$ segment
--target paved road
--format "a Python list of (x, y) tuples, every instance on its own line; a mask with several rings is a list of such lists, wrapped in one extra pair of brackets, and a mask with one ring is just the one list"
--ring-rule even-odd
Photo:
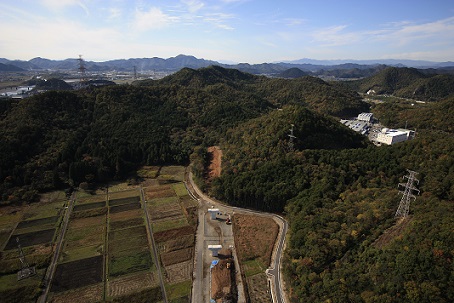
[[(197, 232), (195, 254), (194, 277), (192, 298), (192, 302), (207, 302), (206, 291), (203, 294), (204, 284), (210, 282), (204, 277), (204, 256), (208, 254), (205, 241), (206, 237), (205, 233), (206, 227), (205, 219), (207, 210), (210, 204), (214, 206), (224, 213), (240, 213), (257, 215), (272, 218), (278, 223), (280, 227), (279, 238), (273, 254), (273, 266), (265, 272), (271, 281), (272, 288), (271, 292), (274, 303), (286, 303), (286, 297), (283, 288), (282, 278), (280, 273), (282, 254), (285, 244), (285, 238), (288, 228), (287, 221), (278, 215), (250, 210), (236, 207), (232, 207), (222, 204), (207, 196), (202, 192), (198, 188), (194, 183), (192, 177), (192, 173), (188, 173), (186, 187), (193, 198), (199, 201), (199, 224)], [(244, 300), (244, 294), (239, 294), (239, 298), (238, 302), (243, 302), (240, 300)], [(237, 257), (234, 262), (238, 262)], [(238, 268), (238, 264), (234, 265)], [(240, 286), (237, 288), (240, 290)]]
[(45, 303), (51, 286), (56, 267), (59, 257), (60, 252), (62, 248), (65, 235), (68, 225), (70, 216), (74, 205), (75, 199), (75, 192), (73, 192), (70, 198), (67, 208), (64, 209), (65, 213), (61, 226), (60, 234), (57, 240), (57, 244), (50, 264), (47, 270), (44, 278), (44, 282), (45, 288), (43, 294), (38, 298), (37, 303)]
[(164, 280), (161, 271), (160, 263), (152, 230), (151, 220), (150, 220), (148, 211), (147, 202), (145, 198), (142, 186), (140, 186), (140, 190), (142, 203), (145, 214), (146, 221), (148, 228), (152, 244), (152, 248), (154, 256), (155, 264), (156, 265), (159, 278), (160, 282), (161, 289), (163, 297), (163, 298), (162, 302), (167, 303), (168, 301), (165, 288)]

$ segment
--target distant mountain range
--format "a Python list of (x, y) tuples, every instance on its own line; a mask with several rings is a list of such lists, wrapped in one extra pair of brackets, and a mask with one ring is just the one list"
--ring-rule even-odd
[[(133, 72), (135, 67), (138, 73), (149, 71), (157, 71), (174, 72), (186, 67), (196, 69), (216, 65), (228, 68), (232, 68), (254, 74), (265, 74), (280, 77), (296, 77), (299, 75), (310, 75), (343, 78), (358, 78), (368, 76), (378, 71), (382, 70), (387, 66), (441, 69), (446, 69), (451, 73), (454, 69), (454, 62), (435, 62), (412, 60), (399, 60), (395, 59), (385, 60), (324, 60), (304, 59), (284, 62), (255, 64), (242, 63), (234, 65), (230, 64), (223, 64), (216, 61), (207, 60), (185, 55), (180, 55), (166, 59), (154, 57), (152, 58), (136, 58), (111, 60), (102, 62), (86, 61), (84, 66), (88, 72), (103, 72), (114, 71)], [(9, 60), (4, 58), (0, 58), (0, 72), (13, 71), (77, 71), (80, 63), (78, 59), (52, 60), (38, 57), (27, 61), (15, 60)], [(292, 72), (284, 72), (290, 68)], [(301, 72), (294, 70), (298, 68)]]

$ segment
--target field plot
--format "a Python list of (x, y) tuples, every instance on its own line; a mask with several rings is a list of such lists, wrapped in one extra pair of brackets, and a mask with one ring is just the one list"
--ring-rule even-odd
[(78, 196), (77, 199), (77, 204), (89, 204), (99, 202), (105, 202), (106, 200), (106, 196), (105, 194), (102, 194), (98, 195), (91, 195), (82, 197)]
[(56, 303), (67, 303), (69, 302), (74, 303), (97, 302), (102, 301), (103, 297), (103, 286), (102, 282), (97, 284), (91, 285), (81, 288), (79, 288), (64, 292), (54, 294), (49, 302)]
[(50, 229), (22, 234), (12, 234), (8, 242), (5, 247), (5, 250), (8, 250), (17, 248), (17, 244), (16, 239), (19, 238), (21, 246), (24, 247), (30, 246), (47, 243), (51, 242), (55, 233), (55, 229)]
[(170, 284), (179, 283), (187, 280), (191, 280), (192, 276), (193, 268), (193, 261), (192, 260), (170, 265), (165, 267), (165, 278), (166, 282)]
[(140, 203), (140, 197), (138, 196), (133, 196), (131, 197), (121, 198), (113, 199), (109, 199), (109, 206), (116, 206), (125, 204), (136, 203)]
[[(140, 193), (138, 189), (134, 188), (135, 189), (130, 189), (130, 188), (125, 190), (117, 191), (115, 189), (111, 188), (109, 188), (109, 196), (108, 194), (109, 200), (114, 200), (118, 199), (125, 198), (139, 197), (140, 195)], [(140, 197), (139, 199), (138, 201), (140, 201)]]
[(117, 213), (130, 210), (138, 209), (142, 208), (141, 207), (140, 203), (137, 202), (126, 204), (115, 206), (110, 207), (110, 212), (113, 213)]
[(171, 185), (157, 185), (159, 186), (150, 187), (146, 188), (145, 191), (146, 196), (150, 199), (162, 198), (171, 197), (175, 196), (175, 192)]
[(163, 167), (162, 167), (159, 173), (158, 180), (167, 181), (176, 181), (183, 182), (184, 180), (184, 176), (186, 168), (182, 166), (165, 166)]
[(102, 255), (71, 262), (59, 264), (56, 269), (55, 275), (51, 290), (53, 292), (60, 292), (85, 286), (102, 282), (103, 280), (102, 274), (103, 272), (103, 259)]
[(73, 211), (77, 212), (78, 211), (82, 211), (87, 210), (104, 207), (106, 206), (106, 202), (105, 201), (101, 201), (101, 202), (90, 203), (82, 204), (76, 204), (78, 205), (74, 206)]
[(264, 302), (269, 301), (269, 295), (267, 295), (268, 287), (266, 280), (266, 275), (264, 272), (269, 266), (274, 245), (279, 231), (279, 227), (273, 219), (269, 218), (260, 217), (252, 215), (243, 215), (235, 214), (233, 218), (233, 223), (235, 242), (235, 246), (241, 266), (242, 270), (247, 282), (247, 290), (252, 302)]
[(136, 292), (150, 287), (154, 287), (158, 285), (158, 280), (156, 272), (144, 272), (120, 277), (109, 280), (108, 285), (108, 297), (114, 297), (121, 296)]
[[(52, 256), (52, 243), (58, 226), (60, 221), (60, 215), (64, 209), (66, 198), (64, 192), (53, 192), (42, 195), (41, 201), (21, 206), (6, 206), (0, 208), (0, 302), (34, 302), (41, 291), (40, 286), (41, 281)], [(19, 260), (16, 238), (19, 238), (22, 249), (28, 263), (36, 268), (37, 275), (17, 282), (17, 272), (21, 267)]]

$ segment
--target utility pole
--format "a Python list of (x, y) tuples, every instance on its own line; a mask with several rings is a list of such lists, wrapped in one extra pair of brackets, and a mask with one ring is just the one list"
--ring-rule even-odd
[(293, 132), (294, 130), (294, 124), (291, 124), (290, 134), (288, 135), (289, 137), (289, 149), (292, 153), (294, 150), (294, 139), (296, 139), (296, 137), (295, 137)]
[(403, 194), (399, 206), (396, 212), (395, 217), (399, 217), (403, 218), (407, 217), (409, 213), (410, 201), (411, 199), (416, 200), (415, 191), (419, 196), (419, 191), (413, 184), (415, 181), (418, 185), (420, 181), (414, 177), (419, 173), (407, 169), (409, 175), (406, 175), (402, 178), (407, 178), (407, 183), (399, 183), (398, 187), (406, 187), (399, 192)]

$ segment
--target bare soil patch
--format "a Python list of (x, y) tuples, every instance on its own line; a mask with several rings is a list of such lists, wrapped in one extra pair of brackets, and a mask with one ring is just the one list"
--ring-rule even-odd
[(51, 289), (52, 292), (60, 292), (102, 282), (103, 266), (103, 256), (97, 256), (93, 257), (71, 262), (60, 264), (57, 266)]
[(215, 178), (221, 176), (222, 152), (222, 151), (219, 146), (213, 146), (208, 148), (208, 151), (211, 155), (211, 162), (208, 168), (208, 181), (210, 181)]
[(160, 253), (164, 253), (182, 249), (184, 248), (193, 247), (195, 242), (195, 235), (193, 234), (189, 234), (185, 235), (181, 235), (175, 238), (165, 242), (159, 242), (157, 245)]
[(156, 206), (149, 206), (149, 210), (151, 217), (152, 220), (155, 221), (159, 219), (162, 219), (175, 217), (179, 217), (183, 216), (182, 208), (181, 207), (178, 203), (174, 202), (170, 202), (170, 203), (163, 204)]
[(115, 221), (123, 220), (133, 218), (141, 217), (143, 214), (143, 213), (142, 209), (135, 209), (133, 210), (125, 211), (117, 213), (110, 213), (109, 216), (110, 222)]
[(193, 255), (193, 248), (191, 247), (192, 248), (187, 248), (169, 252), (162, 254), (161, 255), (161, 260), (164, 266), (167, 266), (183, 262), (189, 260), (191, 260)]
[(145, 192), (147, 199), (152, 200), (150, 199), (159, 198), (170, 197), (175, 195), (175, 192), (171, 186), (172, 185), (163, 185), (158, 187), (152, 188), (146, 188)]
[(181, 282), (192, 279), (193, 264), (193, 260), (183, 262), (170, 265), (165, 267), (164, 270), (165, 279), (167, 283), (172, 284)]
[[(211, 298), (215, 299), (219, 303), (231, 300), (237, 296), (236, 290), (235, 277), (235, 272), (233, 259), (228, 259), (223, 259), (219, 260), (218, 264), (211, 268)], [(232, 300), (235, 302), (237, 300)]]
[(158, 279), (156, 273), (140, 273), (126, 276), (118, 278), (112, 279), (108, 282), (108, 296), (113, 297), (121, 296), (139, 291), (148, 287), (153, 287), (158, 285)]
[(397, 237), (402, 234), (403, 231), (408, 225), (411, 221), (411, 217), (409, 218), (403, 218), (398, 220), (395, 225), (387, 229), (372, 245), (379, 249), (383, 248), (387, 245), (393, 240)]
[(168, 241), (184, 235), (193, 234), (191, 235), (195, 234), (194, 228), (191, 226), (184, 226), (182, 227), (168, 230), (160, 232), (154, 233), (154, 239), (156, 243)]

